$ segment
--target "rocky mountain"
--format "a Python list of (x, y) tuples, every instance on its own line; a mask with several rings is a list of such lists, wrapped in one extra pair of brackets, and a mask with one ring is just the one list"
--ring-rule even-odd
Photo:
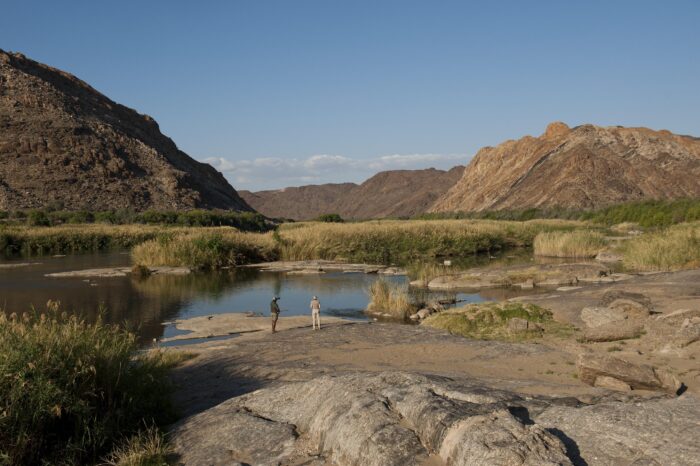
[(433, 168), (421, 170), (397, 170), (380, 172), (359, 185), (351, 183), (315, 185), (256, 192), (240, 191), (241, 196), (254, 208), (265, 215), (277, 218), (291, 218), (297, 220), (311, 219), (326, 213), (337, 213), (347, 219), (359, 219), (397, 217), (409, 217), (426, 212), (452, 186), (460, 179), (464, 166), (458, 166), (448, 171), (438, 170)]
[(65, 209), (107, 209), (128, 207), (137, 210), (207, 208), (247, 211), (252, 210), (220, 173), (209, 165), (196, 161), (178, 149), (174, 142), (160, 132), (158, 124), (150, 117), (114, 102), (71, 74), (39, 63), (17, 53), (8, 53), (0, 50), (0, 210), (40, 207), (50, 203), (63, 205)]
[(536, 207), (562, 207), (574, 209), (589, 209), (629, 201), (652, 199), (700, 198), (700, 138), (677, 135), (665, 130), (657, 131), (645, 128), (603, 127), (588, 124), (572, 128), (561, 122), (549, 124), (544, 134), (538, 137), (526, 136), (518, 140), (509, 140), (495, 147), (486, 147), (480, 150), (465, 170), (462, 178), (430, 209), (435, 212), (522, 209)]
[(302, 220), (315, 218), (324, 213), (334, 213), (334, 207), (341, 199), (359, 185), (353, 183), (312, 185), (254, 192), (242, 190), (238, 192), (244, 200), (257, 211), (269, 217), (276, 218), (290, 218), (296, 220)]

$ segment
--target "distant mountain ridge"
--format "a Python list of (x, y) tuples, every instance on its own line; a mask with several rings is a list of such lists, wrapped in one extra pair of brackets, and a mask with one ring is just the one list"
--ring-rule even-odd
[(426, 212), (450, 187), (460, 179), (464, 166), (459, 166), (447, 171), (432, 168), (420, 170), (395, 170), (380, 172), (359, 185), (352, 183), (313, 185), (255, 192), (239, 191), (240, 195), (254, 208), (265, 215), (277, 218), (290, 218), (296, 220), (312, 219), (326, 213), (337, 213), (347, 219), (361, 219), (395, 217), (409, 217)]
[(161, 133), (157, 123), (150, 117), (114, 102), (71, 74), (28, 59), (24, 55), (0, 50), (0, 210), (33, 208), (59, 203), (69, 210), (84, 209), (95, 210), (129, 208), (136, 210), (210, 208), (241, 211), (252, 210), (220, 173), (208, 164), (198, 162), (179, 150), (173, 141)]
[(593, 209), (623, 202), (652, 199), (700, 198), (700, 138), (677, 135), (665, 130), (657, 131), (646, 128), (604, 127), (587, 124), (572, 128), (561, 122), (549, 124), (544, 134), (538, 137), (526, 136), (518, 140), (506, 141), (495, 147), (483, 147), (465, 169), (462, 178), (430, 208), (434, 212), (508, 210), (561, 207), (569, 209)]

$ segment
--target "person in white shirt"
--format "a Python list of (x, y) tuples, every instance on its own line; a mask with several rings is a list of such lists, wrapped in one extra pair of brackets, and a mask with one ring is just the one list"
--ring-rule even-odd
[(310, 308), (312, 313), (312, 321), (313, 329), (316, 330), (316, 329), (320, 330), (320, 302), (316, 296), (313, 296), (310, 304)]

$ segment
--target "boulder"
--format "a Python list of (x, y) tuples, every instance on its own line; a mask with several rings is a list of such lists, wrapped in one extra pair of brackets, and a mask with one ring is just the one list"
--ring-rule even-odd
[(621, 298), (613, 301), (606, 306), (611, 309), (622, 311), (626, 318), (638, 319), (642, 319), (646, 318), (650, 315), (651, 311), (650, 307), (637, 301), (628, 299)]
[(594, 387), (602, 388), (619, 391), (631, 391), (630, 385), (620, 380), (613, 377), (605, 376), (599, 376), (595, 378)]
[(610, 263), (615, 262), (621, 262), (624, 258), (620, 255), (612, 252), (606, 251), (601, 251), (596, 255), (595, 260), (602, 262)]
[(637, 365), (621, 359), (607, 355), (601, 355), (593, 353), (581, 353), (577, 362), (579, 378), (585, 384), (594, 385), (598, 377), (604, 376), (611, 377), (626, 383), (634, 390), (638, 389), (664, 391), (671, 393), (677, 393), (683, 385), (674, 376), (663, 370), (647, 365)]
[(533, 289), (535, 286), (534, 280), (533, 279), (529, 279), (522, 283), (520, 283), (520, 288), (523, 289)]
[(416, 314), (418, 315), (419, 319), (424, 319), (433, 313), (433, 310), (429, 308), (421, 308)]
[(617, 309), (613, 309), (606, 307), (584, 307), (581, 312), (581, 319), (583, 320), (587, 327), (592, 328), (601, 326), (625, 320), (626, 318), (624, 311)]
[(524, 425), (506, 410), (500, 410), (493, 413), (470, 417), (453, 425), (447, 434), (440, 449), (440, 456), (448, 465), (500, 465), (559, 466), (571, 464), (563, 445), (558, 439), (538, 425)]
[(675, 327), (679, 327), (687, 319), (700, 318), (700, 309), (680, 309), (672, 312), (668, 314), (659, 315), (656, 319), (658, 322), (667, 324)]
[(700, 401), (693, 396), (683, 395), (679, 397), (641, 401), (633, 403), (612, 401), (580, 406), (555, 406), (533, 415), (534, 422), (557, 434), (565, 443), (570, 456), (575, 464), (595, 466), (635, 465), (664, 466), (684, 466), (700, 464), (700, 442), (694, 441), (700, 438)]
[(621, 290), (609, 290), (603, 294), (600, 303), (601, 306), (608, 306), (615, 301), (621, 299), (633, 301), (645, 307), (651, 311), (653, 310), (651, 299), (647, 296), (643, 294)]
[(640, 337), (644, 330), (644, 322), (637, 320), (623, 320), (585, 329), (581, 340), (585, 342), (605, 342), (622, 340)]

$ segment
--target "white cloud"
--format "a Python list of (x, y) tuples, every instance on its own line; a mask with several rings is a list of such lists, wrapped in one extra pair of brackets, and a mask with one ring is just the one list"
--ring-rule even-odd
[(267, 189), (278, 189), (290, 186), (297, 186), (311, 184), (352, 182), (360, 183), (380, 171), (400, 169), (417, 169), (430, 168), (449, 169), (456, 165), (467, 163), (467, 154), (394, 154), (368, 158), (351, 158), (340, 155), (319, 154), (304, 158), (289, 158), (265, 157), (253, 159), (233, 160), (222, 157), (213, 157), (203, 160), (223, 173), (236, 189), (262, 190)]

